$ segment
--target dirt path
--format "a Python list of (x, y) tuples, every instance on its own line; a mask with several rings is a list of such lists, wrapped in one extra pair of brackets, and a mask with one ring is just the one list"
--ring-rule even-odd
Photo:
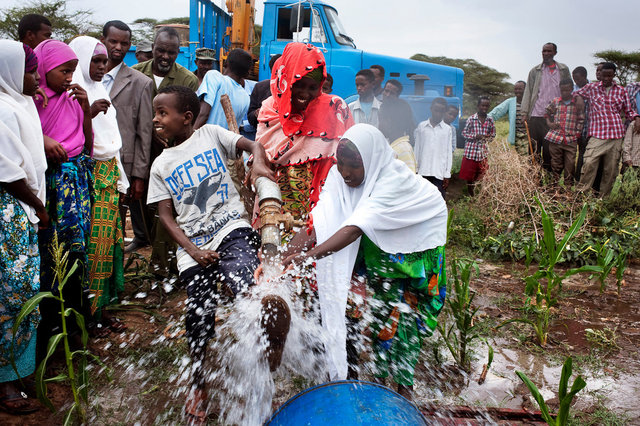
[[(555, 315), (549, 345), (543, 350), (534, 344), (532, 332), (523, 326), (505, 327), (497, 331), (493, 328), (504, 320), (518, 316), (524, 299), (523, 266), (509, 264), (502, 265), (479, 261), (481, 275), (471, 283), (478, 295), (476, 301), (480, 307), (477, 319), (483, 322), (482, 333), (495, 349), (495, 360), (484, 384), (479, 386), (476, 381), (487, 356), (484, 344), (474, 346), (478, 357), (468, 378), (450, 368), (451, 359), (438, 368), (431, 347), (435, 346), (446, 361), (446, 351), (434, 338), (427, 344), (416, 374), (416, 402), (420, 405), (459, 405), (538, 409), (532, 403), (527, 390), (515, 375), (516, 370), (524, 371), (540, 388), (545, 398), (554, 400), (563, 359), (570, 354), (574, 359), (574, 371), (583, 375), (589, 385), (579, 394), (574, 410), (584, 418), (613, 413), (633, 425), (640, 416), (637, 399), (640, 394), (640, 355), (637, 349), (640, 343), (640, 267), (636, 263), (628, 268), (622, 293), (618, 299), (614, 281), (610, 282), (604, 294), (599, 293), (598, 284), (588, 281), (586, 276), (576, 276), (565, 283), (564, 296)], [(112, 381), (92, 368), (90, 425), (142, 424), (180, 424), (186, 392), (189, 359), (182, 329), (186, 291), (170, 283), (138, 282), (128, 284), (121, 309), (117, 313), (130, 328), (125, 332), (90, 342), (90, 349), (112, 368)], [(52, 414), (45, 408), (29, 416), (17, 417), (0, 413), (0, 424), (15, 425), (61, 424), (61, 412), (71, 399), (68, 386), (50, 384), (50, 395), (60, 413)], [(278, 381), (274, 409), (309, 384), (294, 375)], [(612, 331), (609, 342), (587, 339), (587, 329)], [(58, 358), (52, 366), (52, 373), (62, 372), (63, 360)], [(214, 403), (209, 424), (218, 424)]]

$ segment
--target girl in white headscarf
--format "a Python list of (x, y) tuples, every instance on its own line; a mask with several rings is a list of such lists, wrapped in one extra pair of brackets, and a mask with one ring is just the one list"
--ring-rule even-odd
[[(375, 294), (370, 304), (373, 315), (372, 329), (375, 358), (374, 375), (380, 379), (392, 375), (400, 393), (410, 397), (413, 384), (413, 374), (423, 339), (435, 329), (437, 316), (444, 303), (446, 284), (444, 261), (444, 246), (446, 239), (447, 210), (445, 202), (432, 184), (411, 172), (402, 161), (394, 159), (393, 151), (380, 131), (373, 126), (358, 124), (350, 128), (344, 135), (337, 148), (337, 164), (330, 171), (318, 204), (311, 212), (313, 229), (303, 230), (292, 240), (284, 264), (301, 263), (308, 259), (315, 259), (322, 319), (323, 325), (333, 340), (328, 349), (331, 379), (345, 379), (347, 371), (345, 311), (348, 289), (359, 249), (364, 260), (369, 285)], [(315, 241), (318, 245), (304, 253)]]
[(2, 280), (0, 288), (0, 409), (13, 414), (26, 414), (37, 410), (40, 406), (36, 401), (21, 395), (16, 379), (32, 374), (35, 368), (36, 330), (40, 317), (36, 310), (22, 321), (15, 336), (15, 347), (12, 346), (14, 322), (26, 301), (37, 294), (40, 288), (40, 260), (37, 235), (38, 226), (46, 228), (49, 224), (49, 217), (45, 208), (45, 177), (46, 163), (43, 138), (38, 113), (31, 97), (35, 95), (40, 77), (37, 71), (37, 59), (31, 48), (18, 42), (0, 39), (0, 276)]
[(91, 312), (102, 322), (102, 326), (94, 330), (97, 335), (105, 335), (112, 331), (123, 331), (126, 326), (102, 308), (117, 301), (117, 293), (124, 289), (123, 260), (123, 237), (122, 224), (119, 212), (119, 193), (126, 193), (129, 185), (121, 164), (119, 152), (122, 144), (116, 118), (116, 112), (101, 81), (106, 71), (107, 57), (106, 47), (96, 39), (88, 36), (80, 36), (68, 43), (78, 57), (78, 66), (73, 76), (73, 82), (81, 86), (86, 90), (91, 108), (94, 137), (93, 156), (95, 163), (93, 174), (94, 202), (92, 206), (91, 227), (88, 256), (89, 266), (89, 288), (91, 300)]

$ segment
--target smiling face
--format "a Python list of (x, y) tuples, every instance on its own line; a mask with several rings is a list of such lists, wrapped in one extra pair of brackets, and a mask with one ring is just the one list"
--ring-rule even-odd
[(153, 55), (153, 73), (160, 77), (164, 77), (171, 69), (177, 58), (179, 51), (179, 39), (170, 35), (163, 31), (162, 33), (158, 34), (154, 42), (152, 51)]
[(309, 103), (320, 95), (321, 91), (321, 87), (320, 83), (313, 79), (308, 77), (303, 77), (291, 86), (291, 107), (294, 112), (299, 112), (303, 111), (308, 107)]
[(363, 183), (365, 175), (365, 169), (359, 152), (356, 146), (352, 142), (347, 139), (342, 139), (338, 145), (336, 154), (337, 162), (337, 168), (347, 186), (355, 188), (359, 186)]
[(37, 71), (37, 69), (32, 70), (34, 71), (29, 72), (25, 72), (23, 82), (23, 94), (27, 96), (34, 96), (39, 86), (40, 76)]
[(486, 99), (482, 99), (478, 104), (477, 110), (479, 115), (484, 116), (488, 113), (490, 106), (490, 101)]
[(113, 26), (108, 29), (106, 37), (101, 37), (101, 42), (106, 46), (109, 59), (114, 66), (118, 65), (123, 61), (125, 56), (131, 45), (131, 36), (128, 31), (119, 29)]
[(107, 55), (101, 54), (92, 57), (90, 64), (89, 73), (92, 80), (100, 82), (103, 78), (107, 68), (107, 64), (108, 60)]
[(73, 75), (78, 63), (78, 60), (72, 60), (64, 63), (46, 73), (46, 82), (48, 87), (55, 92), (59, 94), (67, 90), (71, 83)]
[(183, 113), (178, 110), (177, 103), (177, 95), (169, 93), (161, 93), (156, 96), (153, 101), (154, 116), (153, 121), (154, 128), (159, 136), (163, 138), (169, 139), (182, 136), (187, 130), (193, 118), (193, 114), (189, 111)]

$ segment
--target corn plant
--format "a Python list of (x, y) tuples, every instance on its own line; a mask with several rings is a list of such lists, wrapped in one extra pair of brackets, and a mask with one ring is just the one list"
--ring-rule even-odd
[(473, 319), (478, 309), (473, 307), (472, 303), (476, 293), (470, 287), (471, 274), (475, 270), (478, 275), (478, 265), (473, 261), (455, 258), (450, 261), (453, 284), (446, 304), (448, 313), (454, 321), (448, 326), (443, 317), (438, 323), (437, 327), (446, 345), (458, 366), (465, 371), (469, 371), (471, 362), (468, 346), (472, 340), (478, 337)]
[(519, 322), (531, 325), (534, 329), (538, 342), (542, 347), (546, 346), (551, 317), (551, 308), (557, 305), (559, 296), (562, 289), (562, 284), (565, 279), (573, 275), (584, 272), (600, 273), (603, 269), (599, 266), (587, 265), (577, 268), (568, 269), (563, 273), (557, 270), (556, 266), (561, 262), (562, 256), (569, 242), (578, 231), (584, 222), (586, 216), (587, 206), (583, 207), (579, 215), (562, 239), (558, 242), (555, 236), (554, 223), (538, 199), (536, 199), (541, 211), (543, 230), (543, 237), (541, 247), (541, 259), (538, 270), (524, 279), (526, 283), (525, 290), (529, 310), (534, 314), (535, 319), (517, 318), (503, 322), (499, 327), (514, 322)]
[[(102, 361), (87, 350), (88, 334), (83, 315), (72, 308), (65, 308), (65, 301), (63, 297), (63, 288), (79, 267), (78, 260), (68, 270), (68, 254), (58, 242), (57, 234), (54, 234), (51, 249), (54, 265), (54, 281), (57, 285), (57, 296), (50, 292), (40, 292), (27, 301), (16, 319), (13, 328), (14, 339), (19, 326), (26, 317), (35, 310), (41, 301), (48, 298), (57, 300), (60, 305), (62, 332), (51, 337), (48, 343), (45, 356), (35, 372), (37, 398), (53, 412), (57, 411), (47, 395), (47, 383), (70, 381), (73, 397), (73, 404), (64, 417), (64, 425), (71, 424), (74, 416), (84, 424), (86, 420), (86, 413), (85, 406), (88, 401), (88, 359), (92, 358), (95, 362), (104, 367)], [(48, 361), (62, 341), (63, 343), (67, 372), (51, 378), (44, 377)], [(71, 352), (67, 327), (67, 317), (73, 316), (81, 332), (82, 349)], [(73, 365), (77, 358), (77, 370)]]
[(606, 286), (606, 280), (616, 263), (616, 254), (609, 244), (610, 240), (606, 240), (603, 244), (597, 244), (596, 249), (591, 249), (596, 252), (597, 265), (601, 267), (601, 272), (591, 275), (591, 277), (596, 276), (600, 284), (600, 293), (603, 293)]
[(571, 404), (576, 394), (586, 386), (586, 381), (579, 375), (573, 382), (569, 391), (567, 393), (569, 380), (572, 373), (572, 358), (568, 357), (565, 361), (562, 371), (559, 384), (558, 398), (560, 405), (559, 410), (555, 418), (551, 415), (544, 399), (537, 387), (523, 372), (519, 371), (515, 372), (518, 376), (526, 385), (539, 406), (543, 418), (549, 426), (563, 426), (567, 424)]

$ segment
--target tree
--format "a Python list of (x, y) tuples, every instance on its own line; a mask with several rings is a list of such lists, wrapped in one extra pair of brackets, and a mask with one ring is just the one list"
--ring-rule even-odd
[(132, 30), (132, 41), (134, 45), (141, 41), (152, 41), (154, 35), (155, 25), (174, 24), (190, 25), (190, 17), (179, 17), (177, 18), (171, 18), (163, 20), (157, 20), (153, 18), (138, 18), (131, 24)]
[(0, 31), (0, 36), (4, 38), (9, 38), (18, 40), (18, 25), (21, 18), (27, 14), (39, 14), (48, 18), (52, 24), (52, 38), (67, 41), (79, 34), (94, 34), (98, 27), (91, 21), (94, 13), (88, 9), (67, 11), (67, 0), (34, 0), (23, 6), (12, 7), (1, 10)]
[(513, 84), (506, 81), (510, 76), (506, 73), (500, 72), (492, 68), (482, 64), (473, 59), (457, 59), (440, 56), (435, 57), (422, 54), (414, 54), (411, 59), (455, 67), (463, 69), (465, 74), (464, 76), (463, 115), (468, 116), (476, 112), (477, 98), (482, 95), (489, 96), (491, 100), (492, 105), (496, 105), (508, 97), (513, 96)]
[(640, 78), (640, 51), (632, 52), (626, 52), (618, 50), (606, 50), (604, 51), (596, 52), (593, 56), (604, 61), (614, 63), (618, 69), (616, 73), (621, 85), (625, 86), (634, 81), (638, 81)]

